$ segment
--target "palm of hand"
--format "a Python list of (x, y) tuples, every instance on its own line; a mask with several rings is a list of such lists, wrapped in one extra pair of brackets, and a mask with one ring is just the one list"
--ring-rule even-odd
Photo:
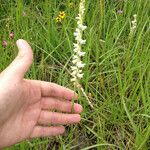
[[(69, 100), (77, 97), (74, 97), (74, 92), (68, 89), (52, 83), (45, 82), (32, 80), (26, 80), (22, 78), (29, 67), (32, 61), (32, 56), (33, 55), (29, 56), (29, 50), (32, 50), (26, 42), (21, 40), (22, 44), (19, 48), (20, 49), (26, 48), (28, 51), (24, 52), (24, 54), (18, 57), (0, 76), (0, 83), (4, 87), (0, 86), (0, 114), (4, 114), (0, 118), (0, 137), (2, 145), (0, 143), (0, 148), (14, 144), (21, 141), (25, 139), (36, 137), (50, 136), (62, 134), (64, 131), (64, 127), (60, 125), (74, 123), (80, 122), (80, 116), (77, 114), (82, 111), (82, 107), (78, 104), (74, 104), (73, 108), (75, 114), (65, 114), (61, 113), (51, 112), (48, 110), (59, 110), (59, 111), (71, 113), (72, 109), (72, 104)], [(21, 63), (17, 66), (16, 62), (23, 60), (24, 58), (24, 63)], [(20, 72), (20, 67), (24, 68)], [(19, 74), (19, 78), (15, 77)], [(54, 126), (49, 126), (50, 123)], [(65, 98), (68, 101), (64, 101)], [(21, 56), (25, 55), (25, 57)]]
[[(30, 137), (30, 135), (31, 135), (35, 125), (37, 124), (38, 119), (40, 115), (41, 109), (41, 93), (40, 89), (33, 81), (23, 80), (22, 83), (12, 83), (9, 87), (5, 87), (6, 90), (7, 88), (7, 97), (3, 97), (3, 99), (7, 100), (7, 105), (6, 103), (7, 111), (6, 110), (5, 105), (1, 111), (5, 112), (1, 119), (3, 122), (1, 120), (2, 127), (1, 125), (0, 132), (1, 130), (1, 135), (3, 135), (3, 139), (5, 139), (5, 135), (7, 139), (8, 140), (12, 142), (11, 144), (12, 144)], [(16, 135), (16, 139), (12, 140), (14, 135)], [(8, 134), (8, 135), (6, 134), (7, 132)]]

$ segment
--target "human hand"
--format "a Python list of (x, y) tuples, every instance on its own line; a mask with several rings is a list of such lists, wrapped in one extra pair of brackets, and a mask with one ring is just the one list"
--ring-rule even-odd
[[(65, 129), (63, 125), (67, 124), (78, 123), (80, 120), (80, 115), (78, 114), (82, 112), (82, 106), (76, 103), (72, 106), (71, 99), (77, 99), (77, 95), (71, 90), (53, 83), (46, 82), (42, 81), (24, 79), (24, 75), (27, 71), (31, 65), (33, 56), (31, 48), (26, 41), (22, 40), (18, 40), (17, 43), (19, 50), (18, 56), (16, 58), (0, 75), (0, 148), (12, 145), (26, 139), (37, 137), (42, 137), (59, 135), (63, 133)], [(52, 112), (48, 110), (57, 110), (65, 113), (56, 112)], [(72, 109), (74, 111), (71, 115)]]

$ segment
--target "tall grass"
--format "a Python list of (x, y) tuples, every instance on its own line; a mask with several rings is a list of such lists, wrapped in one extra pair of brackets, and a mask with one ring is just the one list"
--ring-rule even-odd
[[(96, 0), (92, 1), (86, 0), (86, 14), (85, 21), (88, 27), (84, 35), (87, 41), (84, 51), (86, 51), (86, 55), (84, 59), (86, 66), (84, 70), (84, 77), (82, 81), (85, 91), (88, 95), (95, 109), (90, 108), (84, 96), (79, 98), (79, 103), (83, 105), (84, 111), (82, 114), (82, 120), (80, 124), (67, 127), (65, 135), (54, 138), (49, 138), (35, 139), (31, 141), (26, 141), (11, 147), (12, 150), (19, 149), (23, 150), (30, 149), (53, 149), (67, 150), (72, 149), (77, 150), (81, 149), (85, 150), (90, 149), (106, 150), (110, 149), (114, 150), (118, 149), (127, 150), (127, 149), (146, 150), (150, 149), (150, 35), (150, 5), (149, 0), (122, 0), (118, 1), (106, 0)], [(28, 78), (52, 81), (70, 88), (73, 88), (70, 78), (70, 67), (74, 40), (73, 33), (76, 27), (76, 23), (75, 18), (78, 13), (79, 0), (60, 1), (62, 0), (28, 1), (17, 0), (19, 1), (7, 0), (9, 1), (1, 1), (0, 6), (0, 29), (1, 40), (7, 40), (10, 44), (4, 49), (0, 44), (0, 70), (2, 71), (13, 59), (17, 55), (17, 50), (14, 44), (16, 39), (21, 38), (26, 39), (32, 46), (34, 53), (34, 62), (26, 77)], [(137, 27), (135, 35), (129, 36), (131, 23), (134, 14), (137, 14)], [(66, 19), (60, 24), (55, 23), (55, 18), (62, 9), (66, 14)], [(15, 33), (15, 39), (10, 41), (7, 36), (12, 29)], [(73, 2), (73, 8), (67, 4)], [(122, 10), (124, 13), (118, 13), (118, 10)]]

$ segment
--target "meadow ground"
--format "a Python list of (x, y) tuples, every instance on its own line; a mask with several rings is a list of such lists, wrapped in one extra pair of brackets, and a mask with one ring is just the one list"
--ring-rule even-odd
[[(29, 141), (26, 141), (11, 147), (10, 150), (23, 150), (34, 149), (47, 150), (45, 149), (54, 150), (89, 150), (87, 149), (96, 150), (146, 150), (150, 150), (150, 19), (150, 0), (86, 0), (86, 6), (85, 23), (88, 27), (84, 33), (84, 37), (87, 41), (84, 50), (86, 54), (83, 61), (87, 64), (84, 69), (84, 77), (81, 82), (94, 108), (90, 107), (86, 99), (79, 90), (79, 103), (83, 105), (84, 110), (82, 114), (82, 120), (80, 124), (66, 127), (66, 132), (63, 136), (59, 136), (54, 138), (40, 138)], [(6, 40), (8, 45), (4, 47), (0, 43), (0, 72), (15, 58), (17, 51), (15, 41), (20, 38), (26, 39), (32, 46), (34, 53), (34, 62), (30, 70), (26, 76), (26, 78), (43, 80), (55, 82), (70, 88), (74, 88), (70, 80), (70, 70), (74, 38), (73, 33), (76, 27), (76, 22), (75, 18), (78, 13), (79, 0), (23, 0), (0, 0), (0, 33), (1, 41)], [(137, 14), (137, 25), (132, 34), (131, 33), (132, 22), (134, 19), (133, 14)], [(60, 21), (57, 17), (60, 11), (64, 11), (66, 16)], [(9, 33), (13, 31), (15, 35), (14, 39), (9, 39)]]

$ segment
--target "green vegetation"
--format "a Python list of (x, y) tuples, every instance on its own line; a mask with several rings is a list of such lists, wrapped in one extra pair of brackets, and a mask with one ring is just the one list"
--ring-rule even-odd
[[(88, 27), (84, 34), (84, 38), (88, 41), (84, 48), (86, 55), (83, 60), (86, 64), (84, 71), (84, 77), (82, 80), (82, 84), (94, 108), (91, 108), (81, 92), (78, 102), (83, 105), (84, 110), (82, 114), (82, 120), (80, 124), (66, 127), (66, 132), (64, 136), (37, 139), (23, 142), (8, 149), (15, 150), (39, 149), (43, 150), (47, 149), (52, 150), (89, 150), (117, 150), (149, 150), (150, 148), (150, 17), (150, 0), (86, 0), (86, 10), (85, 23)], [(73, 85), (70, 81), (70, 70), (74, 38), (73, 33), (76, 27), (76, 22), (75, 18), (78, 13), (78, 8), (79, 0), (25, 0), (1, 0), (0, 7), (0, 32), (1, 42), (5, 40), (9, 43), (5, 48), (0, 43), (0, 72), (15, 58), (17, 51), (15, 41), (20, 38), (27, 40), (32, 46), (34, 53), (34, 63), (25, 78), (44, 80), (54, 82), (73, 89)], [(137, 26), (134, 33), (130, 35), (131, 22), (134, 14), (137, 14)], [(65, 16), (61, 21), (56, 19), (61, 11), (65, 11)], [(15, 34), (14, 39), (9, 39), (9, 34), (12, 30)]]

